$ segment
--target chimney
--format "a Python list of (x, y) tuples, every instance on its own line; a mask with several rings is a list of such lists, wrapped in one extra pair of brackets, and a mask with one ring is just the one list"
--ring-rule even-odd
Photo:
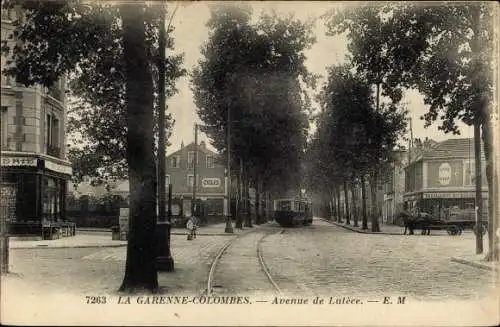
[(185, 142), (181, 141), (181, 150), (184, 146), (184, 143)]
[(205, 149), (206, 145), (205, 146), (205, 141), (201, 141), (200, 143), (200, 147), (201, 149)]

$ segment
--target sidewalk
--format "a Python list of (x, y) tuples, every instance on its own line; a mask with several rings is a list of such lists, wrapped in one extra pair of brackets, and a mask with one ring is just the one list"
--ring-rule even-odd
[(345, 222), (341, 223), (326, 219), (317, 217), (316, 218), (343, 228), (352, 231), (359, 233), (368, 234), (373, 234), (396, 235), (402, 235), (404, 232), (404, 228), (396, 225), (390, 225), (380, 224), (381, 232), (371, 232), (371, 222), (368, 222), (368, 229), (364, 230), (361, 228), (362, 222), (358, 221), (359, 227), (353, 227), (354, 222), (352, 220), (348, 226)]
[[(384, 224), (380, 223), (380, 232), (371, 232), (371, 223), (372, 222), (368, 221), (368, 229), (364, 230), (361, 228), (362, 222), (358, 221), (359, 226), (354, 228), (352, 219), (349, 226), (345, 222), (340, 223), (322, 218), (316, 218), (324, 221), (354, 232), (366, 234), (396, 235), (404, 235), (404, 227), (396, 225), (390, 224)], [(432, 230), (429, 236), (449, 236), (446, 230)], [(419, 235), (420, 231), (419, 230), (414, 233)], [(470, 231), (465, 231), (466, 234)]]
[[(79, 230), (75, 236), (62, 238), (54, 240), (23, 240), (19, 238), (13, 238), (9, 240), (9, 247), (13, 249), (40, 248), (46, 247), (53, 248), (77, 248), (100, 247), (119, 247), (127, 245), (127, 241), (111, 240), (111, 231), (101, 230)], [(257, 228), (260, 225), (256, 225), (252, 228), (246, 227), (242, 229), (233, 228), (234, 233), (225, 233), (224, 231), (226, 224), (224, 223), (221, 223), (212, 225), (200, 227), (197, 232), (197, 236), (232, 236), (241, 234)], [(172, 228), (171, 235), (187, 235), (188, 233), (186, 229), (178, 228)]]

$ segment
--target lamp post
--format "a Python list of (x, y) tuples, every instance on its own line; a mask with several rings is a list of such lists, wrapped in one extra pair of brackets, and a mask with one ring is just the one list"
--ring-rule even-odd
[(194, 129), (195, 137), (194, 143), (195, 147), (195, 155), (193, 159), (194, 160), (193, 165), (193, 177), (192, 196), (191, 211), (191, 215), (194, 216), (195, 214), (196, 205), (195, 203), (196, 199), (197, 181), (197, 174), (198, 154), (198, 125), (199, 124), (195, 123), (195, 131)]

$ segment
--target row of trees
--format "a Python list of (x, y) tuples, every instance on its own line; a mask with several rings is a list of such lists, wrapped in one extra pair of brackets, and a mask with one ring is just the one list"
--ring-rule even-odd
[[(214, 145), (226, 162), (228, 153), (228, 141), (230, 141), (231, 166), (244, 173), (238, 175), (238, 190), (243, 183), (243, 193), (248, 194), (249, 185), (256, 188), (256, 222), (260, 221), (260, 195), (300, 189), (303, 153), (309, 123), (306, 109), (311, 105), (305, 88), (313, 83), (314, 78), (306, 69), (304, 51), (308, 49), (314, 41), (310, 23), (304, 23), (291, 17), (281, 18), (274, 14), (262, 14), (253, 24), (251, 7), (243, 5), (224, 4), (213, 8), (210, 20), (207, 25), (210, 29), (209, 39), (202, 48), (202, 57), (192, 76), (192, 87), (199, 116), (205, 125), (203, 129), (212, 140)], [(236, 227), (242, 227), (241, 213), (237, 213)], [(252, 226), (248, 208), (244, 208), (247, 213), (246, 226)]]
[[(75, 165), (76, 180), (86, 175), (93, 177), (96, 183), (105, 182), (109, 178), (128, 178), (130, 187), (130, 230), (124, 280), (119, 290), (130, 291), (145, 289), (152, 291), (158, 290), (156, 261), (157, 245), (155, 240), (156, 214), (156, 159), (158, 123), (158, 73), (159, 62), (158, 57), (159, 24), (164, 21), (164, 3), (160, 3), (161, 9), (142, 2), (125, 2), (118, 7), (110, 3), (89, 3), (77, 0), (61, 1), (12, 1), (2, 1), (2, 7), (21, 8), (22, 15), (14, 22), (13, 47), (8, 43), (2, 45), (3, 54), (10, 56), (9, 66), (5, 71), (26, 86), (39, 85), (50, 87), (62, 76), (71, 75), (71, 91), (79, 98), (69, 121), (70, 130), (79, 134), (83, 141), (80, 148), (70, 151), (70, 157)], [(182, 56), (171, 56), (166, 59), (166, 94), (170, 95), (176, 92), (174, 85), (176, 79), (186, 72), (181, 68)], [(167, 49), (173, 49), (173, 40), (169, 36), (165, 42)], [(172, 124), (171, 118), (166, 114), (167, 130)]]
[[(397, 108), (405, 89), (414, 88), (420, 91), (429, 110), (423, 117), (427, 126), (440, 119), (441, 124), (438, 128), (447, 133), (459, 134), (457, 120), (474, 126), (476, 143), (476, 158), (480, 158), (480, 136), (483, 141), (486, 160), (486, 171), (489, 193), (488, 207), (489, 217), (488, 231), (489, 249), (487, 259), (498, 260), (498, 238), (495, 234), (498, 213), (493, 201), (499, 196), (493, 165), (492, 114), (495, 48), (494, 37), (494, 22), (497, 12), (491, 3), (478, 2), (466, 4), (447, 4), (439, 7), (433, 4), (383, 3), (349, 7), (328, 12), (323, 16), (330, 35), (347, 34), (350, 66), (333, 68), (321, 97), (323, 111), (319, 116), (318, 136), (320, 140), (311, 146), (312, 153), (317, 148), (323, 151), (331, 150), (330, 158), (318, 163), (313, 171), (322, 177), (310, 176), (311, 180), (316, 181), (328, 177), (339, 185), (355, 180), (356, 175), (360, 180), (365, 176), (370, 176), (373, 185), (381, 164), (389, 160), (388, 153), (394, 144), (395, 136), (404, 130), (403, 111)], [(388, 124), (380, 129), (379, 139), (369, 133), (368, 126), (378, 120)], [(352, 138), (345, 135), (340, 142), (336, 137), (347, 125), (356, 136)], [(344, 89), (354, 95), (341, 102), (342, 94), (334, 99), (333, 94)], [(347, 176), (339, 177), (331, 174), (337, 170), (347, 172)], [(481, 208), (481, 185), (477, 184), (479, 198), (477, 202)], [(476, 159), (476, 172), (481, 172), (481, 160)], [(350, 122), (356, 120), (359, 124), (343, 125), (342, 120)], [(374, 103), (368, 99), (374, 93)], [(328, 189), (327, 194), (332, 195), (334, 190)], [(371, 133), (379, 134), (372, 129)]]

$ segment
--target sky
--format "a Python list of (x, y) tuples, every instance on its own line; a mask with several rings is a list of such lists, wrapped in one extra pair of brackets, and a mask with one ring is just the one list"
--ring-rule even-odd
[[(208, 31), (206, 24), (210, 16), (210, 6), (213, 2), (200, 1), (202, 2), (192, 2), (187, 6), (180, 6), (170, 23), (176, 28), (173, 34), (175, 42), (175, 53), (184, 53), (184, 66), (188, 71), (188, 75), (178, 80), (177, 85), (179, 92), (168, 100), (168, 107), (175, 121), (172, 135), (169, 140), (171, 144), (167, 149), (167, 155), (179, 149), (182, 142), (186, 145), (194, 141), (194, 122), (202, 123), (196, 115), (196, 108), (190, 86), (190, 79), (189, 74), (196, 65), (201, 57), (200, 48), (208, 38)], [(318, 19), (314, 31), (317, 41), (306, 53), (306, 66), (310, 72), (326, 76), (326, 67), (343, 63), (347, 54), (347, 40), (340, 36), (326, 36), (326, 29), (322, 21)], [(330, 9), (341, 6), (340, 2), (313, 1), (273, 2), (251, 2), (255, 17), (262, 11), (275, 10), (278, 14), (287, 15), (291, 13), (297, 18), (303, 20), (320, 16)], [(411, 90), (405, 94), (403, 100), (407, 105), (412, 121), (413, 136), (421, 138), (429, 137), (437, 141), (442, 141), (456, 136), (437, 130), (438, 122), (426, 129), (423, 122), (420, 118), (428, 109), (423, 102), (423, 97), (416, 91)], [(464, 125), (459, 125), (462, 132), (461, 137), (472, 137), (472, 129)], [(212, 149), (206, 136), (200, 133), (198, 139), (205, 142)], [(320, 79), (320, 86), (325, 79)], [(171, 3), (173, 9), (175, 3)]]

